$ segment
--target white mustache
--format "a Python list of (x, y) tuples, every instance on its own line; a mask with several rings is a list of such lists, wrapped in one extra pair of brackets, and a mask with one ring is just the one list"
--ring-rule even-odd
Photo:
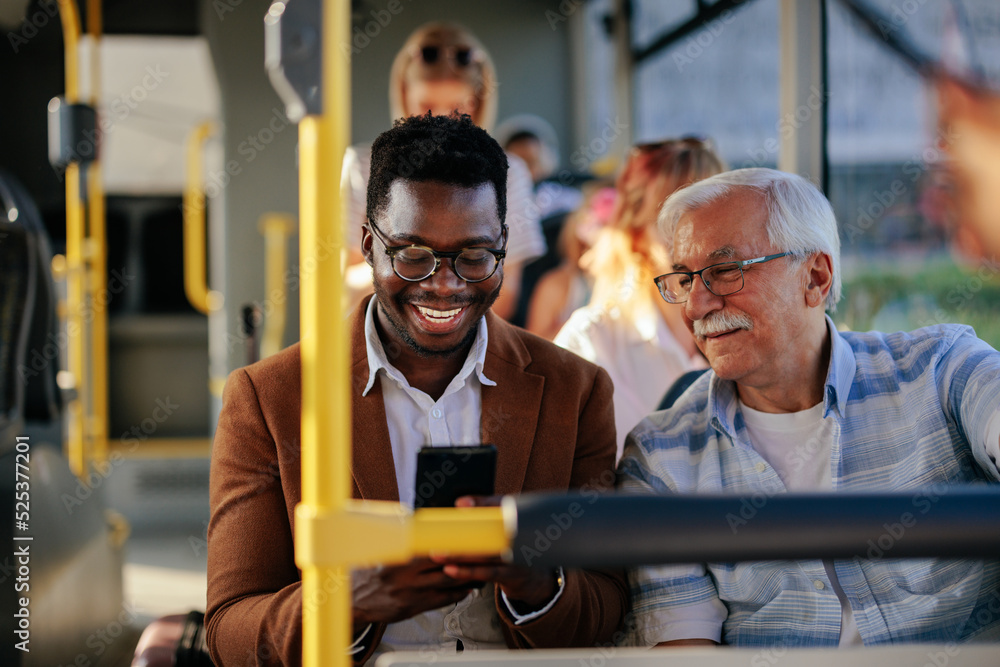
[(717, 311), (701, 319), (692, 322), (695, 336), (701, 338), (711, 335), (737, 329), (743, 329), (749, 331), (753, 329), (753, 321), (744, 313), (728, 313), (724, 311)]

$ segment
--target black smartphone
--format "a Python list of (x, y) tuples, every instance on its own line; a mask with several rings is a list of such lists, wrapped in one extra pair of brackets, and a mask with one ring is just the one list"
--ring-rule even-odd
[(497, 450), (493, 444), (461, 446), (423, 447), (418, 451), (415, 486), (414, 509), (433, 507), (453, 507), (457, 498), (467, 495), (494, 495), (494, 490)]

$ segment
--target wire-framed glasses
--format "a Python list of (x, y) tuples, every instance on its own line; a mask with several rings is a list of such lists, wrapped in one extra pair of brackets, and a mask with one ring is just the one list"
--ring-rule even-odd
[(502, 247), (498, 249), (473, 247), (451, 252), (438, 251), (428, 247), (414, 244), (408, 245), (390, 246), (384, 234), (373, 222), (369, 221), (368, 227), (384, 246), (385, 252), (389, 258), (394, 272), (401, 279), (411, 282), (419, 282), (435, 274), (441, 266), (442, 259), (450, 259), (455, 274), (461, 279), (469, 283), (481, 282), (490, 278), (505, 257), (508, 229), (506, 224), (502, 225)]
[(671, 272), (653, 279), (663, 299), (669, 303), (678, 304), (686, 302), (692, 290), (695, 276), (700, 276), (706, 288), (713, 294), (720, 296), (730, 295), (742, 290), (745, 284), (743, 267), (766, 262), (793, 254), (791, 251), (756, 258), (720, 263), (692, 272)]

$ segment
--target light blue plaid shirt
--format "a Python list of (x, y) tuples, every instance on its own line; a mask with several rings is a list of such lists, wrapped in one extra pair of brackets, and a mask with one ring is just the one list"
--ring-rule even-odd
[[(997, 459), (1000, 434), (1000, 355), (965, 326), (942, 325), (905, 333), (838, 333), (828, 317), (833, 346), (824, 395), (824, 419), (834, 419), (831, 467), (833, 490), (914, 490), (912, 517), (901, 517), (901, 521), (916, 521), (934, 507), (936, 489), (952, 484), (1000, 481)], [(639, 568), (630, 573), (633, 618), (627, 643), (649, 646), (667, 640), (702, 637), (732, 645), (780, 647), (838, 645), (842, 607), (820, 560), (704, 564)], [(832, 561), (865, 645), (895, 642), (942, 642), (1000, 638), (1000, 561), (888, 558), (900, 527), (890, 526), (870, 552), (871, 558)], [(619, 469), (622, 490), (649, 493), (729, 493), (762, 499), (787, 490), (774, 469), (752, 448), (739, 407), (735, 384), (706, 372), (670, 410), (652, 414), (630, 433)], [(730, 524), (737, 532), (742, 518), (731, 517)], [(809, 456), (807, 442), (803, 450), (789, 455)]]

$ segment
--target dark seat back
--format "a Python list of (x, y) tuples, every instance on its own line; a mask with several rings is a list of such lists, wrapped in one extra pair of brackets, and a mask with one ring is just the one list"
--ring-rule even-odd
[(28, 235), (22, 227), (9, 222), (5, 216), (0, 216), (0, 447), (14, 447), (15, 437), (23, 429), (25, 385), (18, 375), (18, 369), (26, 358), (28, 322), (26, 316), (31, 287), (29, 278), (32, 272), (28, 247)]
[(64, 346), (59, 338), (55, 289), (50, 270), (52, 252), (40, 214), (31, 197), (19, 182), (7, 172), (0, 170), (0, 444), (11, 447), (27, 422), (50, 423), (59, 419), (63, 405), (56, 379)]
[(689, 371), (680, 376), (671, 386), (666, 393), (660, 403), (657, 409), (658, 411), (669, 409), (676, 401), (699, 377), (705, 373), (709, 369), (699, 369), (697, 370)]

